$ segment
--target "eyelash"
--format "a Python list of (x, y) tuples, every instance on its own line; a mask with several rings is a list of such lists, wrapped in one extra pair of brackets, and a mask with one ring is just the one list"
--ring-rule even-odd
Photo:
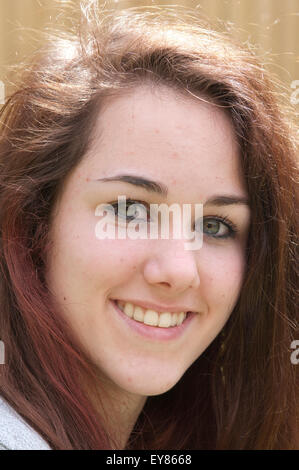
[(237, 227), (227, 216), (215, 215), (215, 216), (211, 217), (208, 216), (204, 217), (205, 221), (210, 220), (215, 220), (221, 223), (227, 227), (229, 232), (225, 235), (220, 236), (210, 235), (212, 238), (220, 239), (235, 238), (235, 237), (238, 232), (239, 231)]
[[(206, 235), (213, 238), (218, 239), (222, 239), (235, 238), (236, 235), (239, 231), (237, 227), (228, 217), (229, 216), (223, 216), (215, 214), (212, 218), (212, 216), (206, 216), (203, 218), (205, 222), (211, 220), (215, 220), (221, 223), (227, 227), (228, 231), (227, 235), (223, 235), (219, 236), (210, 234), (204, 234)], [(134, 200), (129, 198), (130, 199), (126, 199), (126, 203), (129, 204), (141, 204), (146, 207), (149, 212), (150, 208), (149, 206), (146, 202), (138, 200)], [(114, 202), (108, 203), (113, 207), (115, 215), (117, 215), (118, 201)]]

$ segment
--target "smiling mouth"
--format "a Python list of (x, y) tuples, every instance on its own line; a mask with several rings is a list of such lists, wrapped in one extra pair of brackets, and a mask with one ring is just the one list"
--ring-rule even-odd
[(125, 302), (118, 300), (114, 300), (118, 308), (128, 317), (138, 322), (142, 323), (146, 325), (151, 326), (162, 328), (170, 328), (180, 326), (188, 316), (192, 312), (179, 312), (175, 313), (167, 312), (158, 312), (151, 309), (145, 309), (137, 305), (133, 304), (129, 302)]

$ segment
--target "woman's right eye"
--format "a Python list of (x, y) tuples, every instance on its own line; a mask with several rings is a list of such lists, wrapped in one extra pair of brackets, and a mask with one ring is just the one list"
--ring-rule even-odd
[(148, 218), (149, 216), (149, 208), (148, 204), (142, 201), (138, 201), (129, 199), (124, 203), (119, 203), (117, 202), (109, 204), (111, 205), (114, 211), (114, 215), (121, 218), (126, 220), (127, 223), (133, 220), (138, 221), (143, 220), (141, 221), (149, 222)]

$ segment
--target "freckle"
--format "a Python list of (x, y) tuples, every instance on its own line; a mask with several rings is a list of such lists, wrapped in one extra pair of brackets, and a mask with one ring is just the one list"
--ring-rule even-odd
[(64, 300), (66, 300), (66, 297), (64, 297)]

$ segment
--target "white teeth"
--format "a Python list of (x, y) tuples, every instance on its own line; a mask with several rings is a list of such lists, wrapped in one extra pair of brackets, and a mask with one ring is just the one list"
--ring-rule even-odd
[(135, 306), (133, 316), (134, 320), (141, 322), (145, 321), (144, 320), (144, 311), (141, 307), (137, 306)]
[[(134, 312), (134, 308), (133, 304), (129, 303), (124, 303), (124, 307), (123, 310), (126, 315), (131, 318), (133, 317)], [(121, 305), (120, 305), (121, 307), (123, 306)]]
[(145, 315), (144, 313), (144, 318), (143, 322), (148, 325), (155, 326), (157, 326), (159, 322), (159, 317), (158, 313), (152, 310), (146, 310)]
[(172, 326), (172, 322), (171, 313), (167, 312), (160, 314), (159, 322), (159, 326), (162, 327), (168, 327)]
[(128, 317), (132, 318), (137, 321), (152, 326), (157, 326), (163, 328), (173, 327), (181, 325), (186, 317), (187, 313), (183, 312), (176, 313), (164, 312), (159, 313), (153, 310), (149, 309), (146, 310), (139, 306), (134, 305), (128, 302), (117, 301), (118, 306)]
[(178, 321), (178, 325), (182, 324), (183, 320), (184, 321), (186, 314), (185, 316), (184, 312), (180, 312), (179, 314)]

